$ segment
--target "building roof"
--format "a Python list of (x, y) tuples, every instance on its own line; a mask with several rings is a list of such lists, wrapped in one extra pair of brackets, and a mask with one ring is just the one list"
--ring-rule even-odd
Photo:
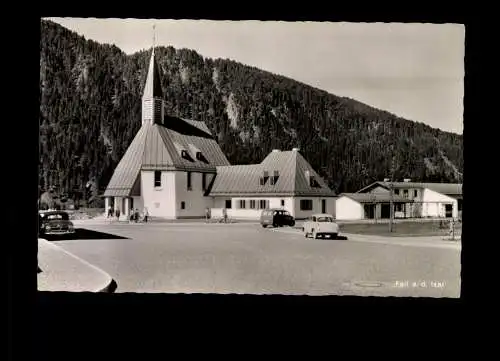
[[(462, 195), (462, 184), (454, 183), (436, 183), (414, 182), (392, 182), (394, 189), (429, 189), (442, 194), (449, 195), (456, 195), (454, 196)], [(390, 182), (378, 181), (365, 187), (358, 191), (358, 193), (363, 193), (368, 191), (372, 189), (377, 186), (381, 186), (389, 190)]]
[[(260, 164), (250, 165), (218, 166), (215, 180), (209, 192), (210, 195), (219, 196), (235, 196), (239, 195), (254, 196), (315, 196), (332, 197), (336, 195), (327, 186), (310, 165), (298, 151), (294, 150), (292, 151), (272, 151)], [(311, 187), (306, 177), (306, 172), (315, 177), (319, 187)], [(262, 186), (260, 180), (264, 176), (264, 171), (268, 171), (268, 178)], [(275, 184), (270, 183), (275, 171), (279, 173)]]
[[(345, 196), (357, 202), (362, 203), (383, 203), (390, 202), (390, 194), (382, 193), (343, 193), (338, 196), (340, 197)], [(394, 195), (393, 198), (393, 202), (400, 203), (411, 203), (414, 201), (400, 196)]]
[[(224, 166), (230, 164), (217, 143), (208, 130), (205, 125), (195, 124), (195, 121), (188, 121), (180, 118), (166, 117), (164, 125), (144, 123), (141, 127), (116, 168), (103, 196), (117, 196), (122, 197), (131, 196), (141, 170), (176, 170), (210, 172), (215, 173), (217, 166)], [(200, 151), (203, 157), (199, 159), (192, 152), (190, 144)], [(184, 159), (179, 149), (185, 149), (188, 157)]]
[(154, 48), (153, 48), (148, 70), (148, 72), (143, 92), (143, 98), (154, 98), (154, 97), (163, 99), (163, 90), (162, 92), (160, 73), (158, 67), (155, 57)]

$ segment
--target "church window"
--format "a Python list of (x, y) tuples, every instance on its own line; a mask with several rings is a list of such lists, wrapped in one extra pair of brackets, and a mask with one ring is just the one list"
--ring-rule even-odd
[(154, 172), (154, 186), (157, 187), (161, 187), (161, 171), (157, 171), (159, 170), (155, 171)]
[(187, 190), (190, 191), (192, 190), (192, 174), (191, 172), (187, 172)]

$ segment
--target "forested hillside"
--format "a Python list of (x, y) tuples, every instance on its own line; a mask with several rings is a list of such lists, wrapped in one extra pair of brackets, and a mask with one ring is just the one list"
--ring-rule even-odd
[[(456, 181), (463, 169), (463, 136), (437, 130), (423, 124), (407, 120), (347, 98), (340, 97), (287, 78), (229, 60), (205, 58), (193, 50), (158, 47), (157, 59), (163, 73), (163, 87), (169, 112), (173, 115), (206, 122), (232, 164), (258, 163), (274, 148), (286, 150), (298, 146), (304, 156), (336, 192), (355, 191), (371, 182), (389, 176), (393, 164), (396, 178), (410, 178), (415, 181)], [(141, 98), (150, 52), (142, 51), (129, 56), (115, 46), (100, 44), (82, 37), (53, 22), (42, 21), (40, 48), (40, 154), (39, 184), (42, 191), (52, 187), (72, 198), (84, 196), (87, 185), (96, 194), (105, 188), (115, 167), (140, 127)]]

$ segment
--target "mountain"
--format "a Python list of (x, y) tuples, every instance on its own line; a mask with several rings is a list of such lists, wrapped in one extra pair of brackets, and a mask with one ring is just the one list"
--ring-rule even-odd
[[(353, 192), (373, 181), (389, 177), (392, 168), (396, 179), (409, 178), (415, 181), (457, 181), (463, 171), (463, 137), (408, 120), (348, 98), (340, 97), (288, 78), (229, 60), (205, 58), (193, 50), (160, 47), (156, 50), (158, 62), (163, 72), (162, 80), (168, 110), (172, 115), (205, 121), (232, 164), (259, 163), (273, 148), (287, 150), (298, 147), (303, 155), (336, 192)], [(101, 191), (106, 187), (115, 167), (140, 127), (142, 90), (148, 66), (150, 51), (141, 51), (129, 56), (113, 45), (100, 44), (85, 38), (53, 22), (42, 20), (40, 46), (40, 142), (39, 183), (41, 192), (52, 187), (72, 198), (85, 197), (89, 180)]]

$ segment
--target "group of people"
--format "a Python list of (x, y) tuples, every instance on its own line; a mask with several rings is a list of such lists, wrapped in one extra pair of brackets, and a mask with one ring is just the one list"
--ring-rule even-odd
[[(228, 223), (228, 217), (227, 210), (228, 209), (224, 208), (222, 210), (222, 217), (219, 221), (219, 222)], [(211, 219), (211, 212), (210, 208), (207, 207), (205, 210), (205, 218), (207, 222)]]
[[(141, 216), (138, 209), (136, 208), (135, 210), (132, 208), (129, 213), (129, 221), (132, 222), (137, 222), (141, 221), (140, 216)], [(108, 208), (107, 215), (108, 219), (113, 217), (113, 214), (118, 220), (120, 217), (121, 212), (119, 208), (118, 207), (115, 211), (110, 205)], [(145, 207), (142, 216), (142, 221), (147, 222), (148, 220), (148, 211)]]

